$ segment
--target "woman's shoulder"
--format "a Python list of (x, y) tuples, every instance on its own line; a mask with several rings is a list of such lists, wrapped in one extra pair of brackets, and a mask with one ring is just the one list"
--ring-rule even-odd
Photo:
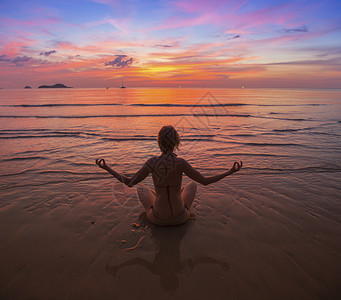
[(146, 163), (154, 165), (154, 164), (158, 163), (163, 160), (168, 161), (174, 161), (178, 163), (182, 163), (187, 161), (181, 157), (180, 157), (176, 155), (156, 155), (149, 158)]
[(154, 156), (150, 157), (148, 160), (147, 158), (146, 164), (155, 164), (157, 161), (158, 160), (158, 156)]

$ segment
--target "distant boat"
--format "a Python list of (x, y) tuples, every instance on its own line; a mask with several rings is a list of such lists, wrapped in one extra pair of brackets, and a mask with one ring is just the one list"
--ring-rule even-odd
[(125, 87), (123, 82), (122, 80), (122, 84), (120, 88), (126, 88), (126, 85)]

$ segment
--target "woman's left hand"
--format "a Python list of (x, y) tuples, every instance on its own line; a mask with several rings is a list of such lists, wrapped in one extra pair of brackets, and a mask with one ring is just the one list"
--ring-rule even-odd
[(99, 167), (103, 169), (107, 169), (108, 167), (106, 164), (106, 163), (104, 159), (96, 159), (96, 163)]

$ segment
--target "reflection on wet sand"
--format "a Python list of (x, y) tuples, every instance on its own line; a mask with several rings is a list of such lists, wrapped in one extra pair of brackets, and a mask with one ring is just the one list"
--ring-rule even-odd
[(136, 257), (116, 265), (107, 265), (105, 270), (114, 277), (120, 269), (128, 266), (137, 265), (143, 266), (152, 273), (160, 276), (160, 284), (163, 290), (172, 294), (179, 288), (179, 275), (182, 274), (189, 276), (197, 265), (202, 264), (219, 264), (225, 271), (229, 270), (229, 265), (227, 262), (221, 261), (209, 256), (202, 256), (190, 258), (181, 261), (180, 248), (181, 242), (188, 230), (193, 224), (194, 220), (190, 219), (187, 223), (177, 226), (168, 226), (162, 227), (152, 224), (147, 220), (145, 212), (139, 216), (139, 224), (143, 227), (150, 228), (151, 236), (158, 248), (152, 263), (140, 257)]

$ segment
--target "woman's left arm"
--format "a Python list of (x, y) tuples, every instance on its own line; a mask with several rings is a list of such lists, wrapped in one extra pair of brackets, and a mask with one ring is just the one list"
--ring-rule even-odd
[(140, 170), (136, 172), (134, 176), (130, 177), (125, 176), (118, 173), (112, 169), (106, 164), (104, 159), (97, 159), (96, 162), (97, 165), (115, 177), (115, 178), (129, 187), (131, 187), (135, 185), (143, 180), (150, 174), (151, 170), (150, 163), (149, 165), (149, 160), (144, 164)]

